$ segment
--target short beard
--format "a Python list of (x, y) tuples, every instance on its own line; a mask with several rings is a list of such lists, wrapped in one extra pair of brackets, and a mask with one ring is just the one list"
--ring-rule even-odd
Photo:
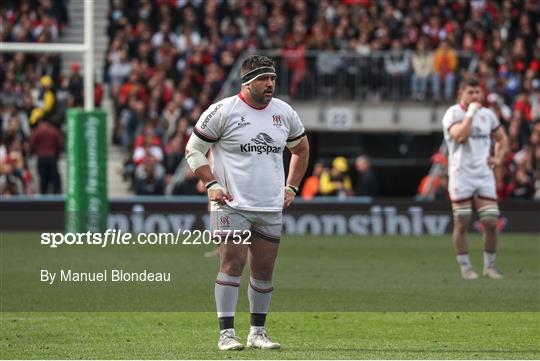
[(264, 104), (269, 104), (271, 100), (271, 98), (268, 100), (266, 100), (265, 95), (264, 93), (260, 94), (261, 95), (254, 93), (256, 92), (251, 92), (251, 96), (256, 102)]

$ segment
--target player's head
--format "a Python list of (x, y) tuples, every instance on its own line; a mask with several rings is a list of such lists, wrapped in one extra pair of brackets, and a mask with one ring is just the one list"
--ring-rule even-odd
[(460, 103), (467, 107), (470, 103), (475, 102), (480, 102), (482, 97), (482, 91), (480, 85), (480, 83), (478, 79), (474, 77), (470, 77), (463, 80), (460, 85), (459, 89), (459, 93)]
[(247, 90), (251, 98), (258, 103), (265, 104), (269, 103), (273, 95), (275, 87), (276, 73), (274, 66), (274, 62), (268, 57), (259, 55), (250, 55), (242, 63), (240, 73), (243, 89)]

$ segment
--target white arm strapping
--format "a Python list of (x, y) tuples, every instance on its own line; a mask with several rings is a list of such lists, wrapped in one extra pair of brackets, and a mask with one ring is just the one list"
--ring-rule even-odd
[(304, 137), (300, 137), (302, 138), (293, 141), (287, 142), (286, 145), (289, 149), (296, 147), (301, 142)]
[(187, 144), (186, 149), (186, 154), (185, 158), (192, 171), (194, 172), (202, 166), (210, 164), (205, 155), (208, 151), (211, 145), (211, 143), (204, 141), (197, 136), (193, 133), (190, 138)]

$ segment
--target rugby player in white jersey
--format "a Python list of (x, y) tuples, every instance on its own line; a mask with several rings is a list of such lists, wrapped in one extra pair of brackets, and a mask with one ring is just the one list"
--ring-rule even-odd
[[(471, 280), (478, 278), (478, 274), (473, 270), (468, 251), (467, 232), (472, 213), (473, 202), (484, 228), (484, 251), (483, 256), (484, 262), (483, 275), (495, 279), (501, 279), (502, 275), (495, 266), (495, 257), (497, 245), (497, 232), (496, 228), (499, 212), (493, 168), (501, 165), (507, 149), (507, 137), (496, 116), (491, 110), (481, 106), (482, 94), (478, 79), (471, 78), (464, 81), (460, 86), (459, 103), (450, 107), (445, 113), (442, 121), (444, 130), (444, 136), (449, 150), (449, 166), (448, 170), (449, 178), (448, 190), (451, 199), (454, 218), (453, 241), (462, 278)], [(491, 154), (492, 139), (495, 143), (493, 154)]]
[[(286, 102), (273, 98), (276, 76), (273, 61), (265, 56), (251, 55), (243, 61), (240, 73), (242, 85), (238, 94), (211, 105), (201, 116), (187, 145), (186, 158), (192, 170), (206, 185), (211, 206), (212, 232), (217, 232), (224, 237), (227, 231), (251, 231), (250, 244), (238, 244), (222, 239), (219, 247), (220, 267), (215, 284), (215, 297), (220, 328), (219, 350), (237, 350), (245, 348), (234, 331), (234, 320), (242, 271), (247, 261), (250, 272), (248, 295), (251, 317), (251, 325), (247, 343), (247, 348), (275, 349), (280, 348), (280, 344), (271, 340), (265, 329), (265, 321), (268, 311), (273, 288), (272, 275), (281, 235), (282, 221), (282, 210), (292, 204), (308, 165), (309, 145), (304, 128), (297, 114)], [(290, 149), (291, 155), (288, 177), (285, 183), (283, 160), (283, 152), (286, 147)], [(205, 155), (211, 147), (214, 162), (210, 168)]]

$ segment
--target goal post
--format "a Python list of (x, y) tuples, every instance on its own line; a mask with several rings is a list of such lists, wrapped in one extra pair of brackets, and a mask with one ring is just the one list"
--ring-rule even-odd
[(83, 232), (90, 231), (95, 232), (104, 231), (107, 226), (108, 209), (107, 178), (107, 130), (106, 113), (101, 109), (94, 109), (94, 41), (93, 0), (84, 0), (84, 40), (83, 44), (71, 43), (28, 43), (0, 42), (0, 52), (49, 53), (80, 53), (83, 60), (84, 100), (84, 109), (75, 108), (67, 110), (66, 117), (66, 151), (67, 169), (65, 210), (66, 214), (66, 231), (73, 232)]

